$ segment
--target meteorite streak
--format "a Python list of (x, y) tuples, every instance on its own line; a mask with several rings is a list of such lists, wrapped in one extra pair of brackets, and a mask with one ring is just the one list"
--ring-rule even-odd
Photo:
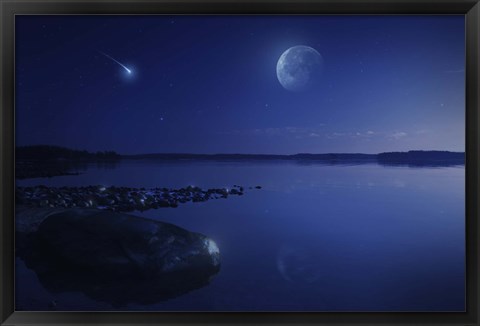
[(115, 59), (109, 55), (101, 51), (97, 51), (102, 54), (108, 58), (112, 60), (118, 64), (127, 71), (128, 74), (130, 74), (133, 72), (124, 65), (120, 62)]

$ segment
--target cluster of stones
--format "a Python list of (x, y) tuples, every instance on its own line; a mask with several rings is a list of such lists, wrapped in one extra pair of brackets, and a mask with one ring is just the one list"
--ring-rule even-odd
[[(145, 188), (91, 186), (83, 187), (49, 187), (45, 186), (25, 187), (17, 187), (16, 192), (16, 203), (32, 207), (57, 207), (55, 208), (89, 207), (114, 211), (125, 212), (139, 210), (157, 209), (163, 207), (178, 207), (179, 204), (190, 202), (204, 202), (210, 199), (226, 198), (230, 195), (244, 195), (244, 188), (235, 184), (231, 189), (223, 188), (214, 188), (206, 190), (193, 186), (178, 189), (158, 188), (145, 189)], [(254, 188), (261, 189), (260, 185)]]

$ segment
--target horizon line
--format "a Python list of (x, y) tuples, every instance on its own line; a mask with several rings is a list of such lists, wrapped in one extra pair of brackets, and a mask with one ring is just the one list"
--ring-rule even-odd
[(86, 151), (89, 153), (95, 154), (99, 152), (112, 152), (112, 151), (121, 156), (153, 155), (259, 155), (282, 156), (305, 155), (322, 155), (343, 154), (356, 155), (354, 154), (367, 155), (378, 155), (384, 153), (397, 153), (420, 152), (438, 152), (461, 153), (466, 153), (466, 150), (460, 151), (447, 150), (431, 149), (414, 149), (402, 151), (383, 151), (374, 153), (354, 152), (323, 152), (319, 153), (309, 152), (298, 152), (291, 154), (284, 154), (262, 153), (242, 153), (238, 152), (230, 153), (223, 153), (219, 152), (209, 153), (181, 152), (151, 152), (131, 154), (120, 153), (113, 150), (96, 150), (76, 149), (68, 147), (57, 145), (52, 145), (39, 144), (35, 145), (27, 145), (15, 146), (15, 148), (28, 147), (56, 147), (76, 151)]
[(406, 151), (385, 151), (373, 153), (357, 152), (322, 152), (318, 153), (312, 152), (299, 152), (291, 154), (284, 154), (262, 153), (238, 153), (240, 152), (232, 153), (222, 153), (218, 152), (212, 153), (203, 153), (181, 152), (156, 152), (133, 154), (123, 154), (117, 153), (120, 155), (125, 156), (148, 155), (259, 155), (282, 156), (307, 155), (335, 155), (339, 154), (358, 155), (377, 155), (387, 153), (398, 153), (421, 152), (437, 152), (460, 153), (465, 153), (465, 151), (438, 150), (408, 150)]

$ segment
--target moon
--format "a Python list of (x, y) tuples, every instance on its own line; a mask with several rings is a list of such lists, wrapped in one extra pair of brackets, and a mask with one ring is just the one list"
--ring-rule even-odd
[(276, 68), (277, 77), (281, 85), (287, 90), (297, 92), (310, 89), (318, 80), (323, 67), (323, 58), (318, 51), (311, 47), (303, 45), (297, 45), (288, 49), (282, 54), (278, 60)]

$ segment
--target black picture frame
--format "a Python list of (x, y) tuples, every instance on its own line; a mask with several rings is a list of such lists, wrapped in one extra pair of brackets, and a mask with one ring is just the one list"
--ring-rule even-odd
[[(0, 276), (0, 325), (71, 325), (76, 324), (117, 325), (135, 325), (158, 324), (185, 325), (189, 324), (208, 325), (258, 324), (287, 325), (313, 324), (319, 325), (480, 325), (479, 317), (480, 305), (479, 295), (480, 291), (478, 250), (480, 246), (479, 234), (480, 202), (479, 198), (480, 170), (479, 162), (480, 152), (479, 78), (480, 74), (480, 0), (419, 0), (256, 0), (237, 1), (233, 0), (104, 0), (100, 1), (82, 0), (0, 0), (1, 33), (0, 42), (1, 55), (0, 120), (0, 207), (1, 211), (0, 230), (0, 257), (1, 261)], [(281, 313), (232, 313), (194, 312), (190, 313), (170, 312), (27, 312), (14, 310), (14, 114), (14, 19), (17, 14), (464, 14), (466, 18), (466, 228), (466, 290), (466, 312), (426, 313), (402, 312), (356, 313)]]

